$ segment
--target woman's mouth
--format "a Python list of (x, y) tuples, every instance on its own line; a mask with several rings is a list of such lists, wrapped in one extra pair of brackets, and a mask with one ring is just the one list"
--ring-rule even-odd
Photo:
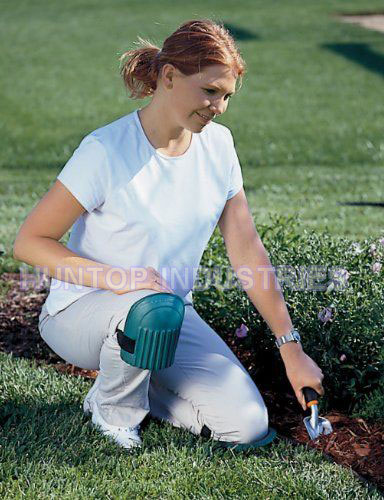
[(196, 114), (200, 117), (207, 123), (212, 120), (210, 119), (213, 118), (199, 113), (197, 111)]

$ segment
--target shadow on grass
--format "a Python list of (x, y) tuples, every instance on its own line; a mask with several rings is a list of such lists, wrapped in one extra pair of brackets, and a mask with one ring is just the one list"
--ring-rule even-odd
[(354, 202), (350, 201), (352, 202), (338, 202), (338, 205), (351, 206), (365, 206), (380, 207), (384, 207), (384, 202), (368, 202), (358, 201)]
[(249, 41), (260, 40), (260, 36), (246, 29), (229, 23), (225, 23), (224, 25), (225, 27), (236, 40), (241, 41)]
[[(127, 450), (114, 443), (110, 438), (103, 436), (97, 428), (92, 424), (90, 415), (85, 415), (78, 408), (78, 404), (74, 402), (67, 402), (52, 404), (33, 404), (29, 402), (24, 404), (8, 401), (0, 410), (0, 435), (1, 445), (7, 456), (13, 456), (13, 466), (17, 463), (33, 462), (37, 463), (46, 462), (76, 466), (90, 462), (94, 463), (95, 454), (114, 457), (125, 456), (135, 456), (160, 450), (166, 454), (169, 450), (172, 455), (175, 449), (187, 448), (192, 452), (198, 448), (199, 454), (203, 453), (205, 457), (210, 457), (213, 453), (221, 455), (232, 456), (239, 455), (230, 449), (224, 449), (218, 446), (216, 441), (201, 436), (197, 436), (186, 430), (172, 426), (169, 422), (160, 421), (149, 415), (144, 419), (141, 425), (142, 448)], [(267, 455), (269, 451), (269, 446), (252, 450), (245, 450), (240, 453), (244, 456), (251, 454)]]
[(330, 44), (322, 44), (321, 47), (325, 49), (333, 52), (362, 66), (368, 70), (384, 77), (384, 56), (381, 54), (374, 51), (368, 44), (358, 43), (332, 43)]

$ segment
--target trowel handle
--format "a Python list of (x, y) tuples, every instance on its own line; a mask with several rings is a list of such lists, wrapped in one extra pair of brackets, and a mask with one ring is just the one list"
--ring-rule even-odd
[(307, 408), (309, 408), (313, 405), (318, 404), (318, 399), (319, 395), (313, 388), (309, 387), (305, 387), (301, 390), (303, 390), (304, 395)]

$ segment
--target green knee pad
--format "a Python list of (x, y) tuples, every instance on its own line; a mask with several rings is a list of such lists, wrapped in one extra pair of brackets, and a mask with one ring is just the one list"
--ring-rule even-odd
[(184, 318), (185, 308), (184, 302), (178, 295), (167, 293), (157, 293), (146, 296), (134, 303), (129, 312), (125, 322), (124, 331), (117, 330), (117, 337), (121, 350), (121, 358), (130, 365), (149, 370), (157, 370), (169, 367), (173, 364), (181, 327)]

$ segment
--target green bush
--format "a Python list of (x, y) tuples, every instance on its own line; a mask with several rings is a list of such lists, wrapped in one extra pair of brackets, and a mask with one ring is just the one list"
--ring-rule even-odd
[(366, 395), (362, 395), (362, 400), (358, 411), (351, 415), (351, 417), (356, 417), (364, 418), (370, 420), (376, 421), (380, 421), (384, 424), (384, 379), (382, 379), (379, 387), (372, 392)]
[[(256, 225), (272, 264), (276, 268), (285, 299), (293, 322), (301, 333), (304, 351), (320, 366), (325, 376), (323, 382), (326, 393), (320, 404), (321, 408), (326, 411), (331, 408), (343, 411), (356, 411), (362, 403), (362, 395), (370, 394), (378, 388), (384, 373), (384, 358), (383, 335), (384, 312), (383, 282), (380, 267), (384, 254), (384, 241), (365, 240), (357, 244), (346, 239), (300, 230), (299, 221), (293, 217), (272, 217), (272, 224)], [(199, 313), (223, 339), (244, 323), (249, 329), (248, 336), (237, 341), (252, 354), (252, 360), (257, 369), (257, 379), (261, 382), (283, 384), (287, 383), (284, 367), (274, 341), (274, 337), (245, 292), (239, 280), (235, 276), (235, 286), (228, 287), (228, 275), (231, 268), (220, 232), (216, 229), (203, 255), (194, 292), (194, 304)], [(312, 271), (311, 266), (323, 266), (324, 275), (316, 280), (322, 290), (308, 290), (308, 280)], [(214, 273), (216, 280), (208, 287), (205, 273), (209, 271)], [(284, 271), (283, 266), (292, 266)]]

